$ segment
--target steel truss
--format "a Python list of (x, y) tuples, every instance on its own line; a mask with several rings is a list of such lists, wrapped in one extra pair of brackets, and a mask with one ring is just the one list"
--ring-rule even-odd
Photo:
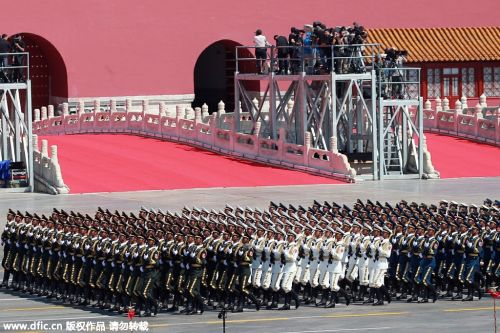
[(33, 153), (32, 128), (31, 81), (27, 80), (26, 82), (18, 83), (0, 83), (0, 160), (9, 160), (13, 162), (24, 162), (26, 166), (29, 186), (25, 190), (33, 192), (34, 188)]
[[(423, 125), (422, 102), (418, 88), (413, 96), (402, 96), (398, 99), (382, 95), (383, 82), (381, 76), (371, 69), (365, 73), (309, 75), (304, 72), (298, 75), (256, 74), (245, 74), (235, 73), (235, 105), (240, 107), (235, 107), (235, 131), (254, 134), (256, 129), (260, 128), (260, 135), (266, 138), (277, 139), (279, 134), (279, 128), (286, 128), (286, 142), (304, 145), (305, 133), (310, 131), (312, 140), (311, 144), (313, 148), (338, 151), (347, 155), (352, 166), (361, 161), (370, 167), (357, 172), (360, 178), (379, 180), (393, 178), (422, 177), (423, 172), (422, 165), (423, 153), (422, 146), (416, 143), (423, 135)], [(253, 99), (256, 93), (246, 90), (244, 81), (259, 80), (265, 91), (257, 103)], [(419, 87), (419, 82), (412, 82), (408, 84), (414, 84), (412, 92)], [(417, 161), (409, 165), (408, 160)]]

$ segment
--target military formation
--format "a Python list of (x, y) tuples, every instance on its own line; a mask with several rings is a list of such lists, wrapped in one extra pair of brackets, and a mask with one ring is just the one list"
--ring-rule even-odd
[(207, 309), (220, 309), (243, 312), (244, 308), (289, 310), (304, 305), (331, 308), (342, 302), (348, 305), (352, 302), (377, 305), (394, 300), (424, 303), (442, 298), (465, 301), (481, 298), (484, 291), (499, 284), (500, 272), (500, 202), (487, 199), (481, 207), (443, 200), (435, 205), (409, 203), (404, 200), (394, 204), (358, 200), (352, 207), (326, 202), (322, 204), (316, 201), (308, 207), (271, 203), (265, 210), (228, 206), (219, 211), (185, 207), (180, 213), (142, 208), (138, 214), (98, 209), (94, 216), (54, 209), (50, 216), (9, 211), (2, 236), (4, 273), (1, 287), (23, 293), (35, 294), (61, 302), (96, 307), (120, 313), (133, 309), (142, 316), (156, 315), (159, 311), (201, 314)]

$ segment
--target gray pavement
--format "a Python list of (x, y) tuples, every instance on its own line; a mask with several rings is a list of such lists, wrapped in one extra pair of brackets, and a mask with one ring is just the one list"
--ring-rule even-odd
[(137, 211), (143, 205), (149, 208), (160, 208), (178, 212), (184, 205), (220, 209), (226, 204), (255, 207), (266, 207), (270, 200), (287, 203), (309, 205), (315, 199), (321, 202), (325, 200), (351, 205), (357, 198), (394, 202), (404, 199), (417, 202), (434, 203), (442, 199), (446, 199), (469, 203), (481, 203), (487, 197), (500, 199), (500, 177), (491, 178), (471, 178), (432, 180), (390, 180), (379, 182), (368, 181), (354, 184), (282, 186), (268, 187), (226, 188), (215, 188), (180, 190), (156, 191), (62, 195), (54, 196), (43, 194), (15, 193), (8, 193), (0, 192), (0, 217), (5, 216), (9, 208), (24, 211), (34, 211), (42, 213), (50, 213), (53, 207), (90, 213), (95, 211), (98, 206), (112, 210)]
[[(308, 333), (384, 331), (389, 332), (454, 332), (458, 333), (483, 332), (494, 332), (493, 300), (488, 297), (480, 301), (466, 302), (439, 301), (434, 304), (408, 304), (396, 301), (381, 307), (354, 304), (347, 307), (341, 304), (334, 309), (323, 309), (312, 306), (302, 306), (298, 310), (282, 311), (256, 310), (251, 309), (239, 314), (228, 313), (226, 332), (231, 333), (257, 332), (262, 333)], [(6, 324), (18, 323), (30, 325), (40, 321), (48, 325), (59, 323), (64, 327), (61, 331), (67, 331), (67, 322), (92, 322), (96, 325), (101, 321), (108, 333), (110, 322), (128, 322), (126, 315), (111, 314), (90, 308), (84, 308), (54, 301), (50, 302), (40, 297), (29, 297), (8, 291), (0, 293), (0, 331), (6, 331)], [(222, 332), (222, 321), (217, 318), (218, 311), (206, 311), (204, 315), (189, 316), (178, 314), (161, 313), (155, 317), (145, 318), (135, 317), (136, 322), (146, 321), (150, 332), (167, 332), (171, 333), (192, 332)], [(29, 326), (24, 331), (50, 331)]]

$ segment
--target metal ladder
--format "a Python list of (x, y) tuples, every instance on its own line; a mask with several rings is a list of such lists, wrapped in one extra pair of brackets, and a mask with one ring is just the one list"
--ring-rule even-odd
[[(393, 121), (388, 132), (384, 138), (384, 149), (383, 153), (384, 169), (384, 175), (395, 174), (403, 175), (403, 164), (401, 150), (402, 150), (401, 141), (399, 137), (399, 126), (395, 125), (395, 121)], [(384, 128), (388, 128), (387, 127), (393, 115), (393, 107), (384, 108), (383, 118), (384, 122)]]

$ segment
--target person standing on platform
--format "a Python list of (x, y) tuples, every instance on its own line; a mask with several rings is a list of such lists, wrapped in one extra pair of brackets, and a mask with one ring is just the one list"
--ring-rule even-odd
[(8, 65), (8, 57), (7, 53), (9, 53), (11, 48), (10, 44), (7, 39), (7, 34), (2, 34), (0, 40), (0, 82), (5, 83), (9, 82), (9, 80), (6, 74), (6, 69), (5, 69)]
[(262, 29), (257, 29), (255, 33), (254, 39), (255, 51), (255, 56), (257, 60), (256, 64), (257, 68), (257, 74), (264, 74), (267, 69), (267, 49), (270, 45), (265, 37), (262, 33)]
[(287, 38), (284, 36), (276, 35), (275, 34), (274, 39), (276, 42), (277, 51), (278, 65), (278, 70), (277, 74), (285, 75), (288, 74), (289, 66), (289, 58), (288, 58), (290, 53), (289, 44)]

